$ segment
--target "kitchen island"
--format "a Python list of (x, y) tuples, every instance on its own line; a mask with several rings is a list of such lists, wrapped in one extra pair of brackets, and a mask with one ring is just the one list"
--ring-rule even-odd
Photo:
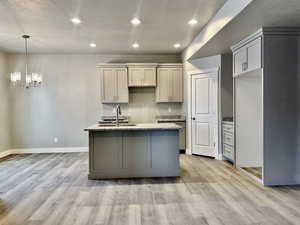
[(175, 177), (180, 175), (179, 152), (179, 131), (181, 127), (173, 123), (166, 123), (162, 124), (154, 123), (152, 124), (131, 124), (119, 126), (101, 125), (97, 124), (87, 128), (84, 130), (89, 132), (89, 179), (131, 178), (146, 177)]

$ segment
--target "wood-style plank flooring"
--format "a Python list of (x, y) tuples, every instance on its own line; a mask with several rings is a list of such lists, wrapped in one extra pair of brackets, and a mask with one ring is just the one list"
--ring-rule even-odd
[(262, 168), (260, 167), (250, 167), (248, 168), (241, 168), (243, 169), (247, 172), (251, 174), (261, 180), (262, 178)]
[(231, 165), (224, 162), (202, 157), (181, 155), (182, 174), (181, 178), (135, 179), (96, 181), (87, 180), (88, 157), (87, 153), (70, 153), (66, 154), (50, 154), (16, 155), (0, 162), (0, 225), (59, 225), (78, 225), (82, 224), (93, 225), (206, 225), (300, 225), (300, 186), (270, 188), (262, 186), (249, 178), (241, 171), (233, 169)]

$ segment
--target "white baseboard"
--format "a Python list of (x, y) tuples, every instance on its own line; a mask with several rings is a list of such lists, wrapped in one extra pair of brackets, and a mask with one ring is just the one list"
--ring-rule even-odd
[(5, 150), (7, 151), (0, 152), (0, 158), (3, 158), (12, 154), (14, 154), (9, 150)]
[(28, 154), (47, 153), (65, 153), (84, 152), (88, 152), (88, 147), (60, 147), (56, 148), (24, 148), (10, 149), (3, 152), (0, 152), (0, 158), (2, 158), (12, 154)]
[(192, 152), (190, 148), (186, 148), (186, 154), (188, 155), (192, 155)]

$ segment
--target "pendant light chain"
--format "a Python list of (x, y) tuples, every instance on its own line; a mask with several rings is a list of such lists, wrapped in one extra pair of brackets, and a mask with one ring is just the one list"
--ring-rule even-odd
[(27, 78), (28, 74), (28, 51), (27, 40), (27, 36), (24, 35), (23, 37), (25, 38), (25, 75)]

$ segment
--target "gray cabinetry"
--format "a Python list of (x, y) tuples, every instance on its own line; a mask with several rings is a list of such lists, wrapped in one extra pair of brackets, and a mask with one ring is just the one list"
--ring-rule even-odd
[(183, 100), (183, 73), (182, 64), (161, 64), (158, 66), (157, 73), (157, 79), (156, 98), (156, 102), (160, 103), (175, 102), (181, 103)]
[(235, 149), (234, 144), (234, 126), (233, 122), (227, 122), (223, 121), (222, 124), (222, 138), (223, 146), (222, 144), (223, 150), (223, 156), (229, 160), (233, 162), (234, 162)]
[(240, 44), (238, 48), (233, 47), (233, 75), (236, 76), (240, 75), (247, 72), (253, 71), (253, 70), (261, 68), (262, 65), (261, 60), (261, 44), (262, 40), (261, 37), (254, 37), (254, 40), (253, 38), (248, 40), (243, 43), (242, 48)]
[(128, 103), (128, 96), (127, 75), (127, 69), (125, 64), (99, 64), (98, 66), (100, 74), (101, 89), (101, 93), (102, 103)]
[(116, 130), (112, 131), (89, 131), (89, 179), (121, 178), (144, 177), (163, 177), (180, 176), (178, 139), (178, 127), (170, 130), (164, 130), (160, 129), (154, 130), (126, 130), (120, 131)]
[(155, 87), (156, 85), (156, 68), (157, 64), (153, 63), (129, 63), (127, 64), (128, 68), (128, 86), (131, 87)]
[(241, 41), (232, 47), (233, 55), (235, 55), (243, 48), (247, 47), (248, 71), (239, 74), (235, 70), (234, 87), (234, 102), (235, 136), (236, 166), (240, 168), (254, 168), (262, 171), (261, 177), (259, 177), (264, 185), (283, 185), (300, 184), (300, 176), (299, 157), (300, 153), (299, 142), (299, 135), (300, 130), (298, 125), (300, 121), (299, 94), (300, 85), (299, 80), (300, 76), (299, 65), (300, 52), (299, 48), (300, 36), (300, 27), (265, 27)]
[(186, 122), (184, 121), (177, 121), (173, 119), (167, 120), (169, 119), (164, 119), (163, 121), (161, 120), (157, 120), (158, 123), (175, 123), (181, 127), (181, 129), (179, 131), (179, 149), (181, 150), (185, 150), (186, 148)]

